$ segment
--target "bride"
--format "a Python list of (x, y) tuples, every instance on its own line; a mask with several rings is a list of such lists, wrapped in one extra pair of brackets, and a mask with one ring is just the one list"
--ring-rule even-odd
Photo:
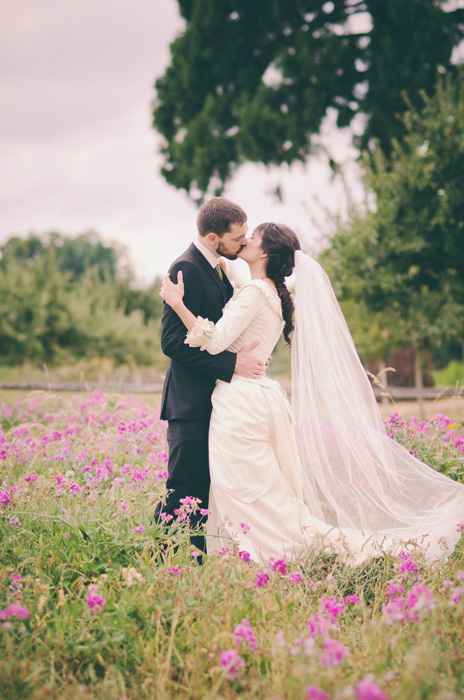
[[(226, 349), (236, 352), (254, 340), (260, 340), (255, 352), (266, 362), (283, 331), (285, 340), (292, 345), (292, 410), (279, 384), (265, 376), (257, 380), (234, 375), (230, 384), (219, 380), (213, 393), (209, 443), (211, 485), (207, 531), (208, 553), (230, 544), (231, 538), (257, 562), (268, 562), (269, 558), (296, 557), (308, 551), (335, 551), (347, 564), (356, 565), (370, 557), (408, 545), (420, 548), (430, 562), (449, 556), (459, 539), (457, 524), (464, 516), (464, 487), (423, 464), (387, 435), (373, 393), (329, 281), (319, 264), (301, 252), (297, 236), (286, 224), (264, 223), (256, 228), (239, 256), (249, 264), (252, 280), (239, 289), (225, 307), (222, 318), (216, 323), (193, 315), (183, 303), (183, 279), (180, 271), (176, 285), (166, 276), (160, 294), (187, 327), (186, 343), (215, 355)], [(296, 306), (284, 280), (296, 269)]]

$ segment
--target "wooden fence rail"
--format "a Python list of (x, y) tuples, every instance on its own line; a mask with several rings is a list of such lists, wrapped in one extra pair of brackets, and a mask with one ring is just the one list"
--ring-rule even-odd
[[(86, 392), (95, 390), (110, 391), (116, 391), (126, 393), (158, 393), (162, 391), (163, 382), (120, 382), (107, 383), (95, 382), (0, 382), (0, 390), (13, 389), (27, 391), (34, 391), (39, 390), (57, 392), (61, 391), (76, 392)], [(456, 396), (463, 396), (463, 390), (458, 391), (454, 388), (441, 389), (433, 387), (416, 388), (412, 387), (388, 387), (388, 394), (395, 400), (431, 400), (443, 397)], [(385, 395), (385, 389), (375, 386), (373, 388), (376, 397), (380, 398)], [(284, 388), (290, 395), (291, 391), (290, 384), (283, 383)]]

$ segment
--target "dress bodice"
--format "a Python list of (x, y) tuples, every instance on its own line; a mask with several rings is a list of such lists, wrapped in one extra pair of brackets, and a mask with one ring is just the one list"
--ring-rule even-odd
[(280, 299), (276, 291), (264, 280), (253, 280), (237, 290), (224, 308), (222, 318), (215, 324), (208, 320), (198, 317), (195, 326), (188, 334), (185, 342), (192, 346), (199, 346), (202, 350), (206, 350), (211, 354), (217, 354), (227, 349), (237, 353), (243, 347), (258, 339), (259, 345), (252, 352), (258, 357), (265, 362), (271, 354), (282, 332), (284, 324)]

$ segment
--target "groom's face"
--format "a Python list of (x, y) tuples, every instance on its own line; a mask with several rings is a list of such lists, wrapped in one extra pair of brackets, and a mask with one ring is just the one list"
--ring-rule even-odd
[(249, 227), (246, 222), (242, 224), (231, 224), (228, 232), (224, 233), (221, 237), (217, 237), (217, 253), (230, 260), (235, 260), (240, 252), (246, 245), (246, 235)]

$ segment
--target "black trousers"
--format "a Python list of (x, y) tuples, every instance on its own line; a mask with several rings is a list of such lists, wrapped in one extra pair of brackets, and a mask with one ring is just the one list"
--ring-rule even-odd
[[(158, 522), (162, 512), (176, 517), (175, 510), (181, 506), (180, 499), (190, 495), (201, 500), (198, 508), (208, 508), (210, 481), (208, 455), (208, 442), (209, 420), (205, 421), (175, 419), (168, 422), (167, 436), (169, 451), (167, 489), (171, 491), (164, 505), (160, 503), (156, 505), (155, 518)], [(200, 535), (191, 536), (191, 542), (201, 550), (206, 552), (206, 545), (204, 536)], [(191, 527), (206, 521), (206, 517), (193, 513), (189, 515)]]

